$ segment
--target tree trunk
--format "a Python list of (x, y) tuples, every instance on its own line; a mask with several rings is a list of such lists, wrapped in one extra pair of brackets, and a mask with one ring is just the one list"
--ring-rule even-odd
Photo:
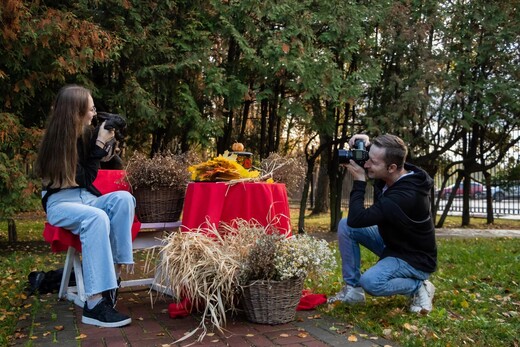
[(17, 232), (16, 227), (15, 220), (11, 218), (8, 218), (7, 223), (8, 221), (8, 240), (10, 243), (15, 242), (17, 242)]
[(329, 180), (328, 171), (329, 161), (330, 155), (328, 150), (321, 151), (320, 160), (316, 191), (314, 198), (315, 198), (315, 204), (313, 209), (312, 214), (316, 214), (325, 213), (329, 211)]

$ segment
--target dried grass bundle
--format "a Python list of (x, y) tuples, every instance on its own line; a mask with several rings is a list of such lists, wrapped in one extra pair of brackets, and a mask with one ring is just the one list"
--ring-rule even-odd
[(159, 266), (161, 277), (155, 280), (160, 284), (169, 288), (177, 299), (188, 298), (202, 311), (203, 318), (198, 328), (185, 336), (182, 340), (192, 336), (198, 329), (203, 329), (198, 339), (202, 340), (207, 330), (205, 318), (209, 318), (213, 326), (220, 330), (226, 325), (226, 313), (236, 311), (237, 299), (242, 279), (243, 269), (250, 248), (260, 236), (266, 234), (266, 228), (255, 221), (235, 220), (235, 224), (221, 226), (220, 232), (215, 228), (194, 229), (189, 232), (171, 233), (164, 241), (164, 246), (159, 254)]

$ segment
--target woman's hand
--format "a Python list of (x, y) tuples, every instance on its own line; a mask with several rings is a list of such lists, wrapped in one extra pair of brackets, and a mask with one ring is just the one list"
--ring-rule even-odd
[(104, 121), (99, 128), (98, 134), (97, 136), (96, 143), (99, 147), (104, 148), (106, 144), (107, 143), (114, 138), (115, 134), (115, 129), (113, 129), (109, 130), (105, 129), (105, 125), (106, 121)]

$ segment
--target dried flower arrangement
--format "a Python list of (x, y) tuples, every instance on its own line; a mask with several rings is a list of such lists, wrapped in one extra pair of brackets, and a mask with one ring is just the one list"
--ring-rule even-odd
[(128, 161), (126, 169), (128, 180), (133, 189), (146, 188), (153, 190), (157, 190), (166, 187), (175, 187), (180, 190), (184, 191), (190, 179), (190, 175), (187, 169), (192, 163), (197, 161), (198, 157), (192, 152), (188, 152), (181, 154), (173, 154), (169, 152), (161, 153), (156, 154), (151, 158), (137, 151)]
[(175, 297), (180, 300), (187, 297), (203, 309), (200, 326), (180, 340), (186, 339), (200, 329), (199, 342), (205, 336), (207, 329), (204, 317), (208, 317), (215, 328), (222, 330), (226, 322), (226, 314), (237, 310), (238, 299), (244, 286), (248, 286), (251, 281), (262, 279), (280, 280), (293, 277), (324, 276), (330, 275), (330, 270), (336, 267), (334, 253), (325, 240), (319, 240), (306, 235), (281, 235), (271, 226), (262, 226), (253, 220), (249, 221), (237, 219), (232, 225), (224, 225), (223, 229), (194, 229), (189, 232), (172, 233), (165, 240), (159, 256), (158, 271), (161, 275), (156, 281), (170, 289)]
[(304, 159), (301, 157), (281, 156), (280, 154), (272, 152), (267, 158), (261, 160), (260, 169), (263, 174), (271, 173), (273, 181), (280, 183), (284, 183), (288, 192), (296, 192), (300, 190), (304, 181), (306, 173), (306, 165)]
[(246, 282), (256, 280), (284, 280), (292, 278), (305, 278), (309, 276), (316, 278), (329, 275), (326, 270), (336, 266), (336, 259), (333, 252), (329, 247), (327, 241), (317, 239), (306, 234), (299, 234), (288, 237), (276, 234), (267, 234), (265, 233), (256, 239), (243, 266), (241, 278), (245, 278)]

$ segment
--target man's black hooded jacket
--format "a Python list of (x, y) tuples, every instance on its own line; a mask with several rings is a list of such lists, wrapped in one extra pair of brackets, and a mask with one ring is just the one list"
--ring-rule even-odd
[(405, 163), (405, 169), (414, 173), (403, 176), (383, 193), (384, 182), (380, 180), (375, 180), (374, 185), (375, 197), (373, 205), (368, 208), (364, 207), (365, 190), (367, 183), (363, 181), (354, 181), (350, 199), (348, 219), (348, 225), (355, 228), (377, 225), (385, 246), (381, 259), (389, 256), (399, 258), (407, 262), (416, 269), (430, 273), (435, 271), (437, 263), (437, 251), (435, 237), (435, 231), (430, 208), (430, 194), (433, 183), (432, 178), (424, 171), (418, 167)]

